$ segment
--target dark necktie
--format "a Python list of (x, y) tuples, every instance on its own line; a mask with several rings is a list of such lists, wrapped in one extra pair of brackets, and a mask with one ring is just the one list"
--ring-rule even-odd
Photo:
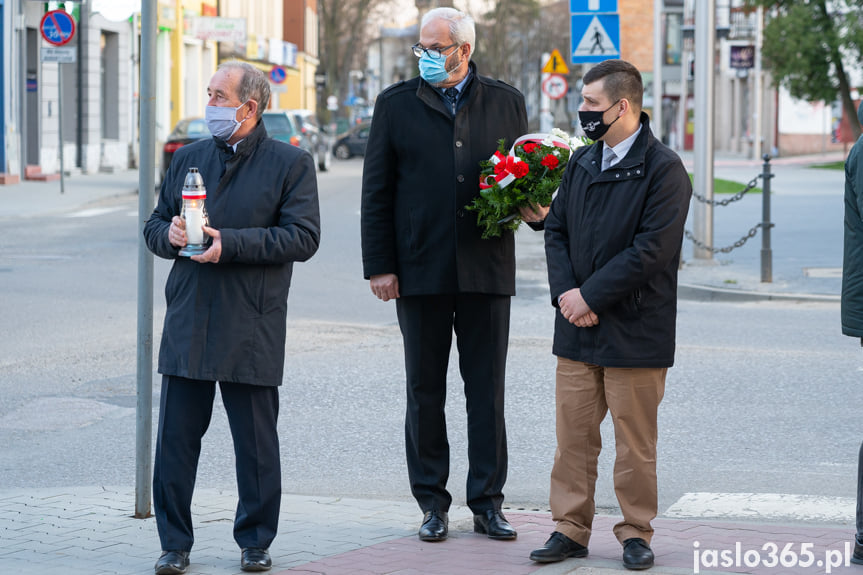
[(451, 109), (454, 116), (456, 112), (456, 105), (458, 97), (458, 91), (455, 87), (451, 87), (444, 90), (444, 94), (450, 103)]

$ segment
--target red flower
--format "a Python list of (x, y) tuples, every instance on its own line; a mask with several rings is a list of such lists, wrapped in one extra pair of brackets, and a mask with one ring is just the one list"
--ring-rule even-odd
[(541, 164), (549, 169), (553, 170), (559, 165), (559, 161), (558, 157), (553, 154), (548, 154), (542, 159)]
[(536, 150), (537, 146), (537, 144), (533, 142), (529, 142), (523, 145), (523, 150), (528, 154), (532, 153)]
[(526, 162), (520, 161), (516, 162), (514, 157), (513, 159), (508, 158), (507, 163), (507, 170), (517, 178), (521, 178), (525, 176), (529, 173), (529, 166)]
[(499, 174), (504, 173), (509, 170), (507, 170), (507, 160), (503, 160), (494, 165), (494, 173), (497, 175), (501, 175)]

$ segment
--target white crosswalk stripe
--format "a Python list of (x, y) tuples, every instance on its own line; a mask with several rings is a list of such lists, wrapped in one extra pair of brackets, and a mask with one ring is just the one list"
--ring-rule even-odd
[(852, 498), (769, 493), (719, 493), (698, 492), (685, 494), (664, 513), (664, 517), (682, 518), (751, 519), (772, 520), (781, 519), (797, 521), (812, 521), (838, 523), (854, 522), (856, 507), (856, 500)]

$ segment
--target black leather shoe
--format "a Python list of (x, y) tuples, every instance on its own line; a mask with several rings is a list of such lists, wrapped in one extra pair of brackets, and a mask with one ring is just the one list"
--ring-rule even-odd
[(476, 533), (487, 534), (490, 539), (511, 540), (517, 538), (517, 532), (508, 522), (500, 510), (488, 510), (482, 513), (474, 515), (474, 530)]
[(176, 575), (186, 573), (189, 565), (189, 551), (169, 550), (171, 551), (163, 551), (154, 568), (156, 575)]
[(448, 535), (448, 516), (446, 512), (434, 511), (429, 511), (424, 514), (424, 519), (418, 534), (420, 540), (432, 542), (445, 540)]
[(530, 553), (529, 557), (532, 561), (543, 563), (559, 562), (569, 557), (583, 558), (588, 556), (588, 548), (576, 542), (559, 532), (554, 532), (549, 538), (542, 548), (536, 549)]
[(651, 568), (654, 564), (654, 554), (647, 542), (640, 538), (631, 538), (624, 541), (623, 560), (624, 567), (631, 570), (641, 570)]
[(850, 559), (850, 562), (859, 565), (863, 565), (863, 545), (855, 536), (855, 543), (853, 553)]
[(251, 572), (268, 571), (272, 566), (272, 562), (268, 550), (259, 548), (246, 548), (242, 550), (241, 559), (241, 570)]

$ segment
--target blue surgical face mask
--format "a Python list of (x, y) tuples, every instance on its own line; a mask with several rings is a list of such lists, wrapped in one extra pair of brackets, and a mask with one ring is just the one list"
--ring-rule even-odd
[(461, 60), (451, 69), (447, 71), (446, 64), (448, 56), (437, 59), (431, 58), (426, 52), (419, 58), (419, 68), (421, 77), (432, 85), (436, 85), (446, 82), (454, 71), (461, 65)]
[(209, 130), (212, 135), (226, 142), (238, 131), (245, 120), (237, 121), (236, 116), (238, 111), (245, 103), (237, 107), (229, 107), (207, 106), (205, 112), (205, 120)]

